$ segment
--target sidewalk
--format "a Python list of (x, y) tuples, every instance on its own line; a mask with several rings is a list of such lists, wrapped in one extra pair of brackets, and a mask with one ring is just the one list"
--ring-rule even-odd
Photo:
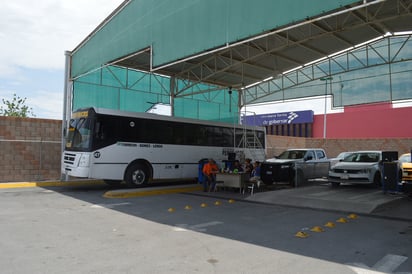
[(396, 194), (383, 193), (381, 189), (357, 188), (333, 188), (324, 184), (295, 188), (287, 188), (258, 192), (253, 195), (249, 193), (241, 194), (237, 191), (228, 190), (210, 193), (198, 192), (193, 192), (192, 194), (208, 196), (224, 199), (229, 199), (242, 200), (252, 202), (292, 207), (331, 211), (369, 215), (380, 217), (390, 218), (408, 221), (412, 221), (412, 198), (408, 197), (402, 193)]

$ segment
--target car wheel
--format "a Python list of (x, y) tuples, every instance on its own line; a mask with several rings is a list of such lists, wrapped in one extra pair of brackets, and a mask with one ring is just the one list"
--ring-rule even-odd
[(298, 179), (297, 177), (298, 184), (303, 184), (307, 183), (307, 181), (304, 176), (303, 171), (299, 171), (298, 174)]
[(146, 166), (138, 163), (134, 164), (133, 164), (127, 169), (125, 178), (126, 182), (126, 184), (130, 187), (139, 187), (145, 185), (148, 181), (149, 177), (149, 173), (148, 170)]
[(265, 185), (273, 185), (273, 182), (271, 180), (267, 181), (268, 180), (264, 181), (266, 180), (262, 180)]
[(381, 176), (379, 172), (376, 172), (374, 176), (373, 182), (373, 186), (377, 187), (381, 187), (382, 185)]
[[(301, 186), (302, 185), (306, 183), (303, 172), (300, 170), (298, 170), (297, 175), (297, 186)], [(289, 184), (293, 187), (295, 187), (296, 185), (295, 177), (296, 175), (294, 171), (290, 176), (290, 179)]]
[(398, 175), (398, 182), (401, 183), (402, 182), (402, 178), (403, 174), (402, 170), (399, 170)]

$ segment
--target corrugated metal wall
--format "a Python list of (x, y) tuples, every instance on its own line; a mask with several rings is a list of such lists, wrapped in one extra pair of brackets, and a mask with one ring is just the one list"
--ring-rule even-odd
[[(153, 65), (157, 66), (249, 37), (288, 24), (358, 1), (342, 0), (290, 0), (286, 1), (274, 0), (257, 0), (253, 1), (241, 0), (133, 0), (91, 36), (72, 53), (71, 77), (75, 79), (73, 86), (73, 109), (92, 106), (132, 111), (143, 112), (150, 108), (153, 103), (170, 103), (170, 78), (113, 66), (103, 67), (109, 62), (150, 47), (152, 48)], [(234, 91), (231, 95), (225, 90), (216, 90), (216, 87), (210, 87), (216, 91), (209, 93), (201, 93), (175, 99), (174, 116), (230, 122), (238, 122), (239, 114), (238, 106), (239, 94)], [(207, 85), (197, 84), (190, 89), (199, 91)], [(181, 85), (178, 79), (176, 85)]]
[(153, 65), (156, 66), (248, 37), (288, 24), (352, 3), (360, 2), (351, 0), (290, 0), (286, 1), (280, 0), (217, 0), (132, 0), (127, 6), (84, 44), (74, 52), (72, 60), (72, 76), (74, 77), (98, 67), (110, 61), (152, 46), (153, 50)]

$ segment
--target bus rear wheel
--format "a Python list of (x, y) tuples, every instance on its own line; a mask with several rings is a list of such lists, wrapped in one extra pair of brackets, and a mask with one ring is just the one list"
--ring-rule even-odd
[(137, 163), (136, 164), (132, 164), (127, 170), (125, 178), (126, 184), (130, 187), (138, 187), (144, 185), (148, 182), (149, 177), (149, 173), (147, 169), (144, 165)]

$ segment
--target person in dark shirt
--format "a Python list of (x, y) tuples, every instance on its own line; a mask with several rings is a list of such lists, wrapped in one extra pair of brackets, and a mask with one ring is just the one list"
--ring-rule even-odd
[(230, 169), (231, 172), (236, 173), (243, 172), (243, 169), (238, 160), (236, 160), (233, 164)]
[(253, 169), (251, 173), (251, 176), (250, 181), (256, 181), (260, 180), (260, 163), (259, 161), (255, 161), (255, 163), (253, 165)]
[(244, 168), (244, 172), (250, 175), (251, 175), (252, 171), (254, 168), (254, 167), (251, 162), (251, 159), (250, 158), (246, 158), (245, 161)]

